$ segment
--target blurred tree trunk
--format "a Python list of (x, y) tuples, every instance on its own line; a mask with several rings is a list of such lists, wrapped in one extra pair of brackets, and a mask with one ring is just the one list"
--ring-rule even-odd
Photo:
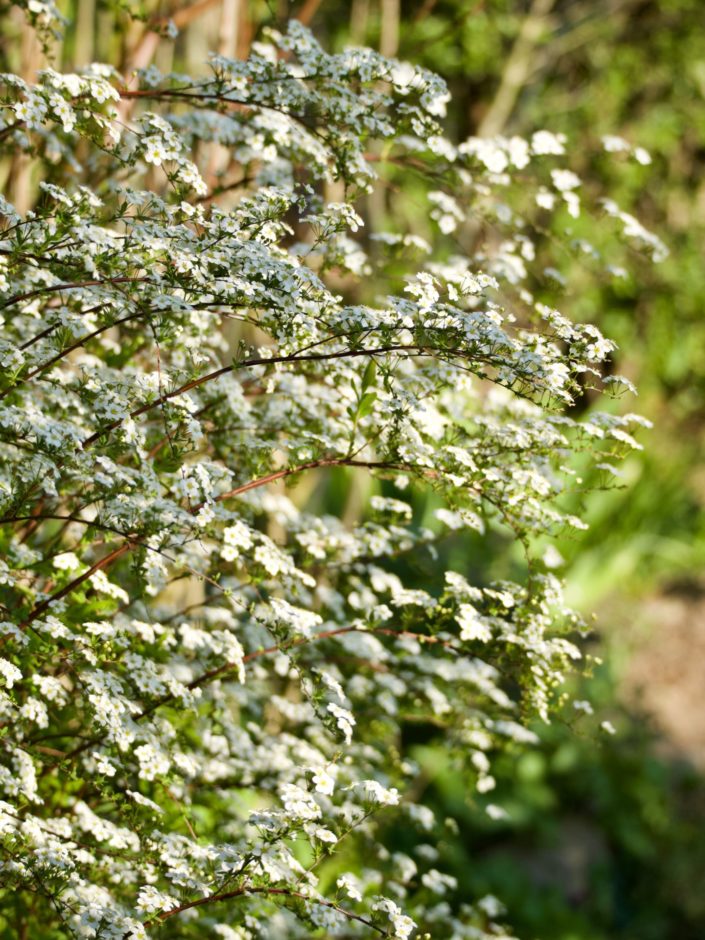
[[(380, 29), (379, 50), (382, 55), (393, 58), (397, 54), (399, 43), (400, 9), (400, 0), (380, 0)], [(371, 230), (378, 231), (383, 230), (387, 207), (387, 188), (383, 185), (375, 186), (367, 198), (367, 211)], [(378, 142), (370, 147), (370, 153), (379, 156), (382, 152), (382, 145)], [(383, 172), (381, 163), (379, 172)]]
[(74, 68), (90, 64), (95, 59), (96, 13), (96, 0), (78, 0), (76, 12), (75, 27), (75, 41), (73, 61)]
[(349, 31), (351, 43), (355, 45), (364, 45), (366, 38), (368, 29), (369, 13), (369, 0), (352, 0)]
[(240, 0), (223, 0), (218, 41), (218, 50), (220, 54), (232, 58), (236, 56), (238, 48), (239, 29), (241, 12), (241, 5)]
[[(24, 215), (32, 205), (31, 155), (19, 151), (13, 155), (10, 165), (6, 186), (9, 200), (13, 203), (19, 213)], [(37, 72), (44, 62), (44, 57), (41, 47), (34, 30), (27, 28), (24, 22), (24, 14), (16, 8), (12, 8), (11, 15), (16, 14), (22, 18), (20, 48), (20, 65), (18, 71), (19, 75), (26, 81), (30, 83), (36, 81)]]
[(399, 46), (400, 14), (400, 0), (381, 0), (380, 12), (381, 16), (380, 29), (380, 53), (385, 56), (390, 57), (396, 57)]
[(533, 55), (545, 24), (545, 19), (555, 5), (555, 0), (533, 0), (505, 66), (499, 88), (478, 129), (478, 135), (488, 137), (500, 134), (506, 126), (519, 95), (532, 70)]

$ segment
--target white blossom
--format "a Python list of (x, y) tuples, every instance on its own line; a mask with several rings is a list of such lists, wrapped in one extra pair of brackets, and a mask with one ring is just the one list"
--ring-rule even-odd
[[(598, 203), (605, 241), (538, 239), (535, 215), (595, 215), (592, 181), (574, 175), (567, 138), (546, 129), (521, 137), (446, 139), (439, 124), (450, 96), (442, 80), (421, 68), (359, 48), (328, 54), (300, 21), (263, 33), (247, 59), (214, 54), (194, 78), (148, 65), (131, 77), (102, 62), (68, 74), (44, 67), (35, 78), (2, 75), (5, 162), (31, 161), (30, 210), (0, 197), (3, 248), (0, 259), (0, 506), (2, 527), (0, 654), (0, 831), (9, 846), (1, 874), (8, 895), (34, 898), (31, 930), (113, 940), (146, 937), (157, 925), (191, 938), (209, 931), (228, 940), (344, 933), (369, 923), (388, 936), (475, 936), (476, 912), (449, 912), (455, 880), (441, 869), (440, 822), (420, 796), (419, 767), (404, 743), (403, 722), (432, 720), (477, 794), (492, 792), (494, 752), (538, 745), (528, 719), (549, 720), (579, 649), (565, 634), (582, 628), (562, 597), (556, 534), (586, 525), (564, 509), (584, 464), (611, 479), (644, 423), (635, 415), (568, 408), (600, 375), (616, 347), (590, 323), (573, 323), (565, 247), (615, 277), (624, 257), (621, 238), (659, 260), (665, 245), (611, 199)], [(446, 539), (461, 545), (468, 534), (484, 546), (520, 546), (516, 582), (476, 583), (469, 572), (442, 571)], [(387, 158), (421, 204), (403, 225), (390, 200), (388, 231), (375, 231), (367, 199)], [(384, 844), (388, 819), (427, 840), (405, 856)], [(51, 2), (22, 0), (31, 22), (58, 29), (62, 20)], [(646, 165), (646, 151), (608, 137), (603, 148)], [(628, 380), (606, 375), (603, 386), (629, 390)], [(489, 897), (479, 904), (490, 919), (502, 911)], [(337, 856), (327, 875), (315, 863), (329, 853)], [(500, 821), (507, 813), (491, 802), (484, 812)]]

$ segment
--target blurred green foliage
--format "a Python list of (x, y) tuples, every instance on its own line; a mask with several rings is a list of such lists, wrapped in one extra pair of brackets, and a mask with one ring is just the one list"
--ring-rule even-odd
[(425, 799), (441, 817), (451, 814), (459, 821), (458, 835), (442, 844), (443, 863), (459, 879), (460, 891), (499, 896), (508, 907), (509, 918), (518, 936), (527, 940), (696, 940), (704, 935), (705, 899), (700, 888), (705, 877), (705, 847), (700, 839), (705, 811), (705, 782), (687, 763), (671, 764), (655, 755), (656, 738), (633, 715), (614, 707), (614, 680), (605, 669), (590, 685), (592, 700), (611, 710), (619, 735), (597, 740), (594, 734), (558, 724), (541, 731), (541, 750), (516, 755), (504, 754), (497, 765), (497, 789), (488, 796), (508, 810), (509, 820), (492, 822), (469, 804), (462, 776), (452, 770), (433, 746), (423, 745), (413, 751), (431, 777)]

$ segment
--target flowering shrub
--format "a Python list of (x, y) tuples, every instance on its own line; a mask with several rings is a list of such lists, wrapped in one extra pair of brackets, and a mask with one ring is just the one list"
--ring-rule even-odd
[[(38, 193), (31, 212), (0, 202), (0, 361), (0, 547), (0, 759), (1, 915), (22, 936), (136, 938), (152, 935), (229, 938), (339, 936), (497, 938), (502, 908), (494, 898), (450, 906), (453, 879), (432, 867), (439, 823), (413, 796), (417, 767), (401, 750), (401, 728), (414, 720), (436, 723), (479, 793), (492, 791), (491, 756), (507, 742), (531, 746), (530, 718), (548, 719), (565, 671), (581, 654), (570, 638), (582, 624), (564, 605), (547, 537), (584, 524), (561, 508), (561, 495), (580, 487), (571, 455), (582, 451), (611, 475), (617, 458), (635, 446), (636, 416), (593, 412), (576, 421), (565, 410), (589, 386), (616, 389), (628, 382), (601, 372), (613, 347), (593, 325), (574, 323), (538, 298), (536, 286), (549, 277), (541, 233), (548, 217), (574, 220), (597, 208), (565, 163), (565, 140), (550, 133), (452, 144), (440, 132), (447, 91), (435, 75), (360, 48), (329, 56), (294, 22), (285, 36), (272, 31), (245, 62), (214, 56), (197, 78), (145, 69), (136, 88), (106, 64), (68, 75), (46, 67), (32, 84), (10, 73), (0, 80), (0, 146), (34, 161)], [(461, 571), (447, 571), (441, 595), (404, 583), (393, 567), (398, 555), (430, 550), (449, 533), (499, 528), (525, 546), (526, 575), (520, 583), (471, 584)], [(383, 482), (358, 523), (313, 514), (276, 484), (343, 467)], [(382, 166), (417, 187), (439, 234), (433, 247), (412, 230), (364, 233), (361, 199), (377, 185)], [(378, 827), (391, 818), (426, 833), (428, 844), (416, 859), (386, 849)], [(610, 200), (604, 222), (658, 258), (664, 246)], [(408, 493), (430, 487), (441, 504), (433, 531), (414, 522)], [(45, 37), (61, 25), (52, 5), (29, 0), (29, 16)], [(365, 855), (364, 867), (345, 868), (352, 845)], [(366, 282), (388, 292), (362, 302)]]

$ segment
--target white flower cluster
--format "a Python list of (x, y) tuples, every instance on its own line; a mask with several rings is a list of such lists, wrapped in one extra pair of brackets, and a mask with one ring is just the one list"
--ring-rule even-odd
[[(32, 918), (25, 935), (140, 939), (173, 928), (181, 937), (311, 936), (311, 928), (331, 936), (498, 937), (499, 903), (462, 904), (456, 880), (440, 869), (438, 824), (428, 807), (413, 802), (419, 768), (399, 747), (407, 722), (434, 727), (474, 782), (485, 812), (499, 820), (505, 811), (484, 799), (494, 786), (490, 756), (504, 745), (531, 747), (536, 741), (519, 716), (549, 717), (562, 677), (581, 652), (567, 635), (583, 626), (565, 606), (545, 537), (584, 523), (561, 508), (561, 498), (578, 484), (572, 455), (581, 452), (602, 478), (637, 444), (638, 416), (589, 412), (578, 422), (564, 411), (601, 373), (615, 346), (590, 324), (576, 324), (552, 305), (571, 282), (530, 238), (533, 218), (592, 211), (559, 134), (447, 142), (439, 127), (449, 96), (440, 78), (360, 48), (328, 55), (299, 23), (286, 34), (269, 33), (245, 62), (214, 55), (207, 75), (196, 78), (145, 68), (135, 90), (107, 65), (65, 75), (46, 68), (34, 84), (10, 74), (0, 80), (3, 153), (25, 153), (39, 184), (31, 212), (0, 200), (0, 742), (0, 914)], [(524, 582), (471, 585), (463, 572), (446, 572), (443, 590), (398, 575), (400, 555), (426, 571), (440, 541), (499, 530), (523, 544), (532, 567)], [(365, 232), (360, 196), (376, 184), (374, 152), (423, 181), (433, 231)], [(371, 494), (358, 513), (355, 483), (344, 512), (329, 514), (328, 483), (368, 475)], [(663, 245), (610, 201), (603, 203), (626, 237), (661, 257)], [(407, 825), (416, 842), (412, 854), (390, 853), (384, 842), (387, 819)], [(58, 22), (51, 3), (24, 3), (33, 22)], [(433, 490), (433, 512), (420, 524), (414, 493)], [(475, 220), (488, 221), (493, 237), (478, 241)], [(566, 245), (599, 261), (596, 247)], [(359, 280), (374, 278), (376, 301)]]

